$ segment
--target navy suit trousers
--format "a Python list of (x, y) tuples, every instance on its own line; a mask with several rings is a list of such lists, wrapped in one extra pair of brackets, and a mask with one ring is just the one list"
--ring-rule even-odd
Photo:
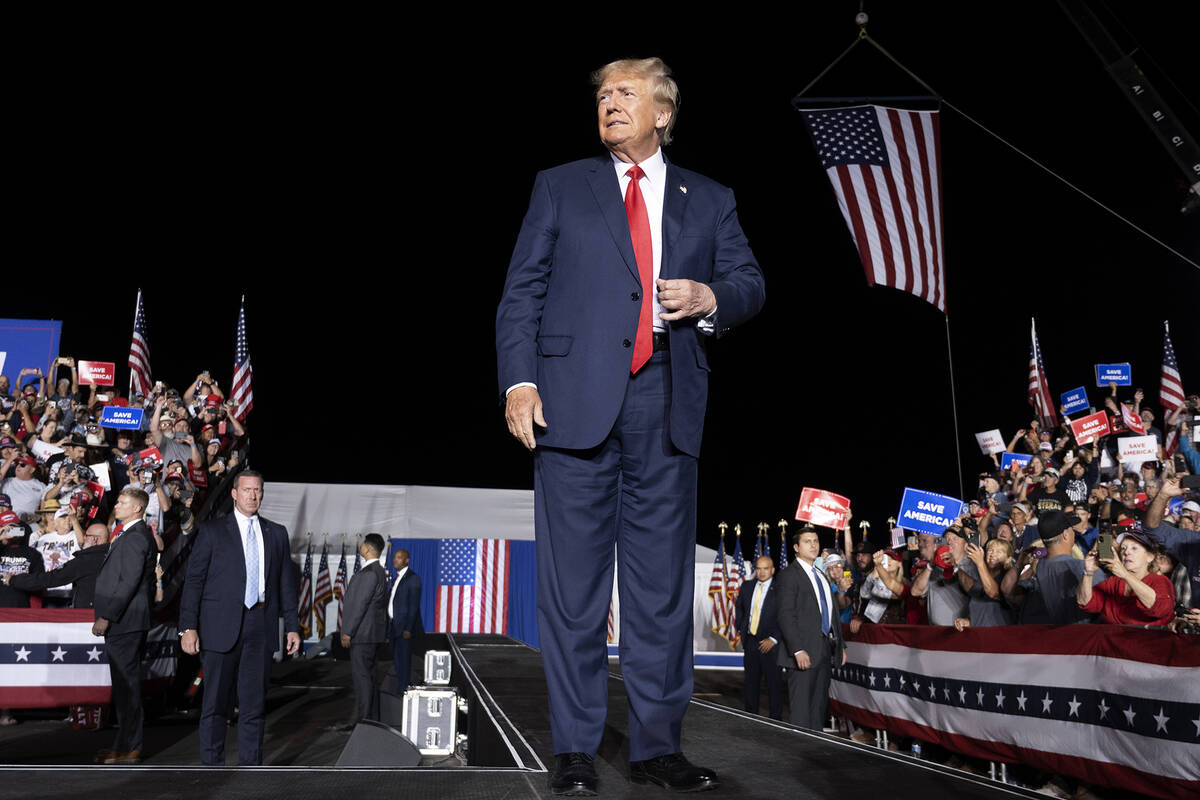
[[(671, 391), (669, 352), (659, 352), (629, 381), (619, 415), (606, 441), (588, 451), (538, 447), (535, 451), (535, 521), (539, 587), (538, 604), (539, 633), (548, 688), (554, 752), (598, 753), (608, 708), (606, 624), (613, 577), (614, 545), (619, 563), (620, 659), (628, 699), (630, 760), (639, 761), (680, 751), (680, 726), (692, 693), (692, 613), (695, 549), (697, 460), (673, 447), (668, 426)], [(556, 408), (546, 407), (547, 423), (553, 427)]]
[(261, 607), (243, 611), (241, 633), (232, 650), (226, 653), (202, 650), (202, 661), (205, 673), (204, 690), (199, 728), (202, 763), (206, 765), (224, 765), (227, 721), (236, 691), (238, 714), (238, 762), (240, 766), (261, 765), (265, 718), (265, 698), (272, 659), (278, 633), (275, 619), (268, 627), (265, 609)]

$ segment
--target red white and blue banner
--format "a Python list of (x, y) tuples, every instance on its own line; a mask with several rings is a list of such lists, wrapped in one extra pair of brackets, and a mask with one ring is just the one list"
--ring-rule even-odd
[(1168, 798), (1200, 797), (1200, 637), (1114, 625), (1028, 626), (974, 628), (961, 632), (948, 627), (864, 625), (857, 635), (846, 634), (848, 663), (834, 672), (831, 688), (831, 712), (860, 724), (935, 743), (966, 755), (996, 761), (1017, 762), (1102, 785)]
[(110, 672), (103, 638), (91, 635), (94, 613), (92, 609), (0, 609), (0, 708), (36, 708), (109, 703), (111, 695)]

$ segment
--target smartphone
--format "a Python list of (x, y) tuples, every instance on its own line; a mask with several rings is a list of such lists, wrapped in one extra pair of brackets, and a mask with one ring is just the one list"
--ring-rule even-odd
[(916, 535), (909, 535), (906, 541), (908, 550), (913, 551), (918, 550), (918, 540)]
[(889, 568), (890, 564), (890, 557), (885, 554), (882, 558), (881, 562), (884, 569)]
[(1113, 549), (1115, 537), (1111, 531), (1107, 531), (1099, 534), (1097, 541), (1097, 556), (1099, 560), (1113, 559), (1114, 555)]

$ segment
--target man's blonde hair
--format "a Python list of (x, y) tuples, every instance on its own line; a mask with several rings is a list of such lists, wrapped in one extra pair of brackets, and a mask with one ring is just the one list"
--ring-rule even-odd
[(672, 140), (672, 134), (679, 108), (679, 90), (670, 69), (659, 57), (641, 59), (623, 59), (611, 62), (593, 72), (591, 78), (595, 89), (599, 90), (613, 74), (629, 74), (644, 78), (650, 83), (653, 99), (656, 105), (670, 111), (671, 115), (665, 127), (659, 131), (661, 145), (668, 145)]

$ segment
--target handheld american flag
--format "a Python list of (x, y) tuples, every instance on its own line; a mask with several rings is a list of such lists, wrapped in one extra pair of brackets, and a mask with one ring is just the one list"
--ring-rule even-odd
[(302, 639), (307, 639), (311, 635), (312, 627), (311, 623), (312, 607), (312, 560), (313, 554), (311, 541), (309, 542), (302, 572), (302, 578), (299, 589), (298, 608), (298, 615)]
[(935, 111), (912, 111), (869, 105), (801, 112), (856, 245), (870, 286), (882, 284), (911, 293), (946, 312), (941, 206), (939, 113)]
[(437, 632), (507, 634), (509, 555), (509, 540), (491, 539), (443, 539), (438, 544), (438, 577), (436, 593), (435, 628)]
[(1028, 402), (1035, 410), (1043, 427), (1051, 428), (1057, 425), (1057, 416), (1047, 382), (1042, 355), (1036, 333), (1035, 323), (1031, 318), (1031, 350), (1028, 379)]
[(315, 591), (315, 596), (313, 604), (316, 620), (317, 638), (324, 638), (326, 630), (326, 608), (332, 597), (332, 590), (327, 555), (327, 546), (323, 543), (316, 582)]
[(346, 556), (343, 545), (341, 552), (341, 556), (336, 578), (332, 590), (332, 594), (338, 601), (337, 630), (342, 631), (343, 611), (343, 602), (347, 584), (347, 571)]
[(130, 383), (130, 394), (139, 393), (148, 395), (152, 387), (148, 345), (146, 334), (146, 325), (141, 292), (139, 289), (135, 310), (134, 326), (128, 363), (131, 370)]
[(243, 294), (238, 319), (234, 372), (231, 391), (232, 400), (236, 405), (235, 417), (243, 422), (253, 406), (253, 398), (252, 383), (253, 371), (249, 354), (245, 326), (245, 299)]

